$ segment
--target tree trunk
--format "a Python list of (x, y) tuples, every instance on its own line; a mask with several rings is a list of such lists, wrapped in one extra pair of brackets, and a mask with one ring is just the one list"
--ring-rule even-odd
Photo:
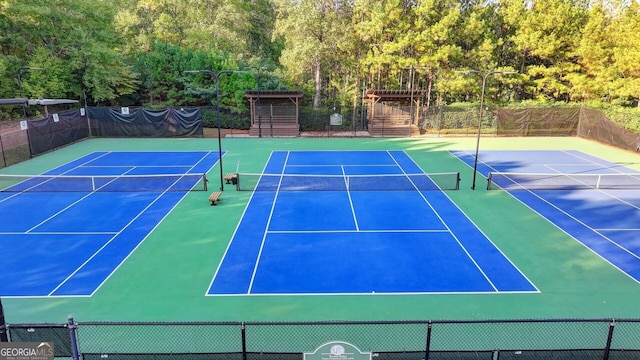
[(316, 61), (315, 68), (315, 75), (314, 79), (315, 83), (315, 91), (313, 99), (313, 107), (314, 109), (318, 109), (320, 107), (321, 97), (322, 86), (320, 61)]
[(430, 101), (432, 89), (433, 81), (433, 77), (430, 72), (428, 76), (426, 103), (426, 109), (428, 112), (430, 105)]

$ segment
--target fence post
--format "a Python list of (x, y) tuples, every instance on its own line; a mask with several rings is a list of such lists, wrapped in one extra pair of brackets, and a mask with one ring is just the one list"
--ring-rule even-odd
[(73, 317), (71, 315), (68, 317), (68, 321), (67, 325), (69, 333), (71, 349), (72, 357), (73, 360), (79, 360), (79, 353), (78, 349), (76, 329), (77, 329), (77, 325), (74, 321)]
[(273, 104), (270, 104), (270, 115), (269, 119), (270, 131), (270, 137), (273, 137)]
[(241, 331), (242, 351), (242, 359), (245, 360), (247, 359), (246, 346), (246, 337), (245, 324), (246, 323), (242, 322), (241, 327)]
[(2, 153), (2, 157), (3, 163), (1, 167), (8, 167), (4, 149), (2, 138), (2, 136), (0, 133), (0, 153)]
[(0, 299), (0, 342), (8, 342), (8, 337), (6, 324), (5, 320), (1, 297)]
[(615, 319), (612, 319), (610, 323), (607, 341), (605, 347), (603, 356), (603, 360), (608, 360), (610, 351), (613, 334), (615, 325)]
[(430, 348), (431, 337), (432, 327), (432, 323), (430, 319), (428, 322), (427, 335), (426, 340), (426, 344), (425, 355), (424, 360), (429, 360)]

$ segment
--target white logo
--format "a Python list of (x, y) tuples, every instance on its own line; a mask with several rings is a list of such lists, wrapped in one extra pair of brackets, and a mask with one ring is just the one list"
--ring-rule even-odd
[(343, 346), (339, 345), (335, 345), (331, 347), (330, 351), (331, 355), (338, 356), (340, 356), (344, 355), (345, 351), (345, 349)]

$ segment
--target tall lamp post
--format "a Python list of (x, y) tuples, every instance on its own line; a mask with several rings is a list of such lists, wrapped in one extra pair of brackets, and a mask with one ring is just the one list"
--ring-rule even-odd
[[(21, 73), (25, 70), (43, 70), (42, 68), (36, 67), (22, 66), (18, 69), (17, 76), (18, 84), (19, 88), (20, 98), (23, 98), (23, 91), (21, 77)], [(26, 117), (26, 108), (24, 102), (22, 106), (23, 108), (23, 117)]]
[(206, 73), (213, 77), (215, 80), (216, 106), (216, 110), (218, 133), (218, 143), (219, 157), (220, 179), (220, 190), (224, 192), (224, 182), (222, 156), (221, 129), (220, 109), (219, 104), (219, 78), (222, 74), (241, 73), (246, 73), (243, 71), (227, 70), (223, 70), (216, 73), (210, 70), (189, 70), (184, 73)]
[(475, 190), (476, 179), (478, 160), (480, 139), (483, 116), (484, 101), (485, 93), (486, 81), (489, 76), (499, 74), (515, 74), (518, 72), (507, 71), (503, 71), (493, 70), (488, 72), (484, 72), (476, 70), (467, 70), (465, 71), (460, 71), (461, 73), (468, 74), (479, 74), (482, 78), (482, 88), (481, 93), (479, 115), (477, 137), (475, 154), (472, 185), (470, 189)]

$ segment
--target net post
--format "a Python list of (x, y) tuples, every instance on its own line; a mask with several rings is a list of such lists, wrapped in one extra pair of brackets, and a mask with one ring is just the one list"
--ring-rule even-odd
[(204, 186), (204, 191), (207, 191), (208, 189), (208, 184), (207, 186), (208, 180), (206, 176), (206, 173), (203, 173), (202, 176), (202, 178)]
[(236, 191), (240, 191), (241, 190), (240, 185), (240, 173), (238, 173), (240, 172), (236, 173)]
[(459, 190), (459, 185), (461, 180), (460, 175), (460, 174), (458, 171), (456, 174), (456, 183), (455, 190)]
[(491, 190), (492, 176), (492, 175), (491, 171), (488, 175), (487, 180), (487, 185), (486, 190)]

